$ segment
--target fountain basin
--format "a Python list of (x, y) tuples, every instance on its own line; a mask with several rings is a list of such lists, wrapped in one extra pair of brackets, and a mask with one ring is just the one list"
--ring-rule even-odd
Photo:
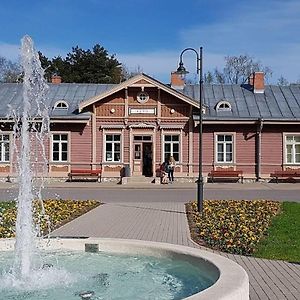
[[(200, 292), (185, 298), (191, 300), (215, 299), (230, 300), (243, 300), (249, 299), (249, 281), (248, 276), (244, 269), (233, 261), (219, 255), (206, 251), (178, 245), (135, 240), (112, 239), (92, 238), (84, 239), (51, 239), (50, 242), (43, 240), (39, 240), (39, 248), (51, 251), (57, 250), (101, 252), (119, 254), (142, 255), (161, 258), (171, 258), (175, 260), (185, 261), (201, 269), (205, 276), (214, 282), (211, 286)], [(13, 250), (14, 246), (14, 240), (10, 239), (4, 239), (0, 241), (0, 251), (4, 251)], [(138, 300), (142, 298), (137, 295)], [(98, 270), (101, 271), (100, 265)]]

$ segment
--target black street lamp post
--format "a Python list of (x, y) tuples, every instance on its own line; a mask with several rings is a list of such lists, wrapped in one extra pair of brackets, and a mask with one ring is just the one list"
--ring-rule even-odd
[(183, 64), (182, 58), (183, 54), (187, 51), (192, 51), (196, 54), (197, 64), (197, 72), (199, 79), (199, 173), (197, 183), (197, 204), (198, 212), (201, 213), (203, 212), (203, 203), (204, 189), (204, 185), (202, 171), (202, 146), (203, 124), (203, 119), (202, 112), (203, 100), (202, 95), (203, 79), (202, 56), (202, 47), (200, 47), (200, 49), (199, 53), (193, 48), (187, 48), (182, 51), (180, 55), (180, 59), (179, 66), (176, 72), (176, 74), (184, 75), (188, 73), (189, 73), (185, 68)]

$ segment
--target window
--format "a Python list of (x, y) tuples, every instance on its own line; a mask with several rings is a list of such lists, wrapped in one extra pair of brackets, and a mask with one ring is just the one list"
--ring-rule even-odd
[(68, 109), (68, 104), (64, 101), (59, 101), (55, 103), (54, 108), (55, 109), (59, 109), (61, 110)]
[(150, 136), (145, 136), (135, 135), (134, 137), (134, 141), (151, 141), (152, 139), (152, 137)]
[(220, 163), (232, 163), (233, 161), (233, 135), (227, 134), (220, 134), (216, 135), (216, 161)]
[(300, 162), (300, 135), (287, 135), (285, 138), (286, 156), (286, 163), (293, 164), (299, 164)]
[(149, 95), (145, 92), (140, 92), (137, 96), (137, 101), (142, 104), (146, 103), (149, 99)]
[(52, 137), (52, 161), (59, 162), (67, 162), (68, 160), (68, 134), (53, 134)]
[(179, 135), (165, 135), (164, 138), (164, 161), (167, 161), (171, 155), (172, 156), (173, 156), (176, 162), (179, 162), (179, 144), (180, 146), (179, 139)]
[(9, 162), (10, 158), (10, 148), (9, 135), (7, 134), (1, 134), (0, 137), (0, 162)]
[(121, 160), (121, 138), (120, 134), (110, 134), (105, 136), (105, 160), (108, 162), (120, 162)]
[(219, 101), (216, 106), (216, 110), (219, 111), (231, 111), (232, 107), (231, 109), (231, 105), (228, 101), (222, 100), (223, 101)]
[(141, 159), (141, 144), (135, 144), (134, 147), (134, 159)]

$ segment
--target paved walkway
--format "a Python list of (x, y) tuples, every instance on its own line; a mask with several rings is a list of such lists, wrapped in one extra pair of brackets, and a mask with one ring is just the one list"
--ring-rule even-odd
[[(111, 203), (112, 202), (116, 203), (123, 199), (130, 199), (131, 202), (157, 202), (170, 201), (183, 203), (196, 199), (196, 183), (184, 183), (176, 182), (172, 185), (140, 184), (136, 184), (119, 185), (115, 183), (79, 182), (51, 182), (46, 184), (43, 194), (43, 198), (84, 199), (94, 199)], [(204, 185), (204, 198), (207, 199), (266, 199), (281, 201), (293, 201), (300, 202), (300, 183), (282, 183), (278, 184), (274, 183), (247, 183), (243, 184), (229, 183), (209, 183)], [(14, 200), (18, 195), (17, 185), (12, 183), (0, 182), (0, 200)], [(147, 193), (144, 192), (147, 188)]]
[[(104, 204), (60, 228), (53, 233), (54, 236), (69, 237), (101, 237), (133, 239), (164, 242), (183, 245), (193, 247), (200, 247), (191, 241), (183, 203), (165, 202), (125, 202)], [(250, 281), (250, 300), (273, 299), (279, 299), (300, 300), (300, 265), (281, 261), (277, 261), (220, 253), (222, 255), (237, 262), (247, 271)]]

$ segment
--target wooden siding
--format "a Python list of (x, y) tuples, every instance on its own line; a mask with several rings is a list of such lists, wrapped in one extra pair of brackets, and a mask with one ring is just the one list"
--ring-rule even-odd
[(103, 142), (104, 144), (103, 136), (103, 132), (100, 127), (102, 122), (101, 121), (97, 119), (96, 122), (97, 125), (95, 126), (97, 127), (96, 134), (96, 161), (100, 163), (103, 161)]
[(121, 104), (117, 104), (109, 103), (110, 104), (105, 104), (97, 106), (96, 109), (96, 113), (97, 117), (99, 117), (104, 118), (102, 117), (118, 118), (123, 117), (125, 113), (125, 106)]
[(156, 175), (160, 176), (159, 170), (160, 172), (160, 167), (163, 162), (162, 152), (161, 137), (161, 130), (156, 132), (156, 163), (155, 165)]
[(149, 82), (147, 80), (143, 79), (140, 80), (134, 83), (137, 84), (149, 84)]
[(246, 128), (239, 128), (236, 133), (235, 138), (235, 164), (237, 170), (242, 170), (246, 177), (255, 177), (256, 164), (255, 162), (256, 132), (252, 131), (254, 130), (250, 126), (250, 130)]
[[(213, 169), (214, 163), (214, 136), (213, 132), (208, 130), (207, 128), (203, 127), (203, 136), (202, 140), (203, 144), (203, 156), (202, 154), (203, 160), (203, 170), (204, 174), (208, 173)], [(198, 162), (199, 161), (199, 157), (198, 150), (199, 149), (198, 145), (193, 147), (195, 151), (193, 152), (194, 158), (194, 162)], [(199, 139), (199, 133), (194, 133), (194, 137), (197, 139), (196, 143), (198, 143)]]
[(281, 170), (282, 166), (283, 151), (282, 136), (282, 132), (274, 132), (274, 130), (266, 129), (262, 132), (261, 139), (261, 174), (264, 176), (269, 176), (269, 174), (275, 170)]
[[(173, 118), (171, 119), (178, 118), (189, 118), (190, 116), (190, 105), (182, 101), (171, 95), (170, 95), (163, 91), (161, 91), (161, 106), (162, 118)], [(174, 113), (172, 115), (171, 110), (174, 109)]]
[[(215, 158), (215, 133), (230, 133), (234, 135), (234, 155), (235, 159), (232, 164), (223, 164), (223, 166), (232, 167), (236, 169), (240, 169), (244, 171), (248, 176), (255, 177), (255, 133), (250, 125), (250, 128), (241, 126), (237, 127), (233, 125), (223, 126), (225, 125), (203, 125), (203, 134), (202, 138), (203, 146), (202, 150), (203, 152), (202, 156), (203, 162), (203, 170), (204, 176), (210, 171), (218, 166), (222, 166), (222, 164), (216, 163)], [(193, 158), (194, 167), (193, 169), (195, 173), (198, 173), (199, 154), (199, 136), (198, 127), (195, 127), (193, 135)]]
[(130, 134), (129, 130), (125, 130), (124, 132), (122, 144), (123, 144), (123, 162), (125, 163), (129, 163), (130, 153), (131, 150), (132, 152), (132, 148), (130, 148)]
[[(120, 91), (112, 95), (111, 95), (95, 104), (96, 116), (99, 117), (111, 117), (113, 118), (118, 117), (122, 117), (124, 116), (125, 106), (125, 93), (124, 91)], [(116, 110), (113, 113), (112, 109)]]
[(87, 125), (82, 128), (82, 126), (75, 126), (75, 124), (73, 130), (72, 128), (71, 137), (70, 136), (71, 143), (70, 147), (71, 153), (70, 158), (72, 163), (77, 163), (90, 165), (92, 161), (92, 127), (91, 125)]
[(141, 92), (142, 92), (141, 88), (129, 88), (128, 91), (128, 100), (129, 106), (133, 106), (132, 105), (140, 107), (153, 106), (153, 105), (156, 106), (157, 105), (158, 95), (158, 90), (155, 88), (147, 88), (147, 87), (143, 90), (149, 95), (149, 99), (146, 103), (142, 104), (137, 101), (137, 95)]

